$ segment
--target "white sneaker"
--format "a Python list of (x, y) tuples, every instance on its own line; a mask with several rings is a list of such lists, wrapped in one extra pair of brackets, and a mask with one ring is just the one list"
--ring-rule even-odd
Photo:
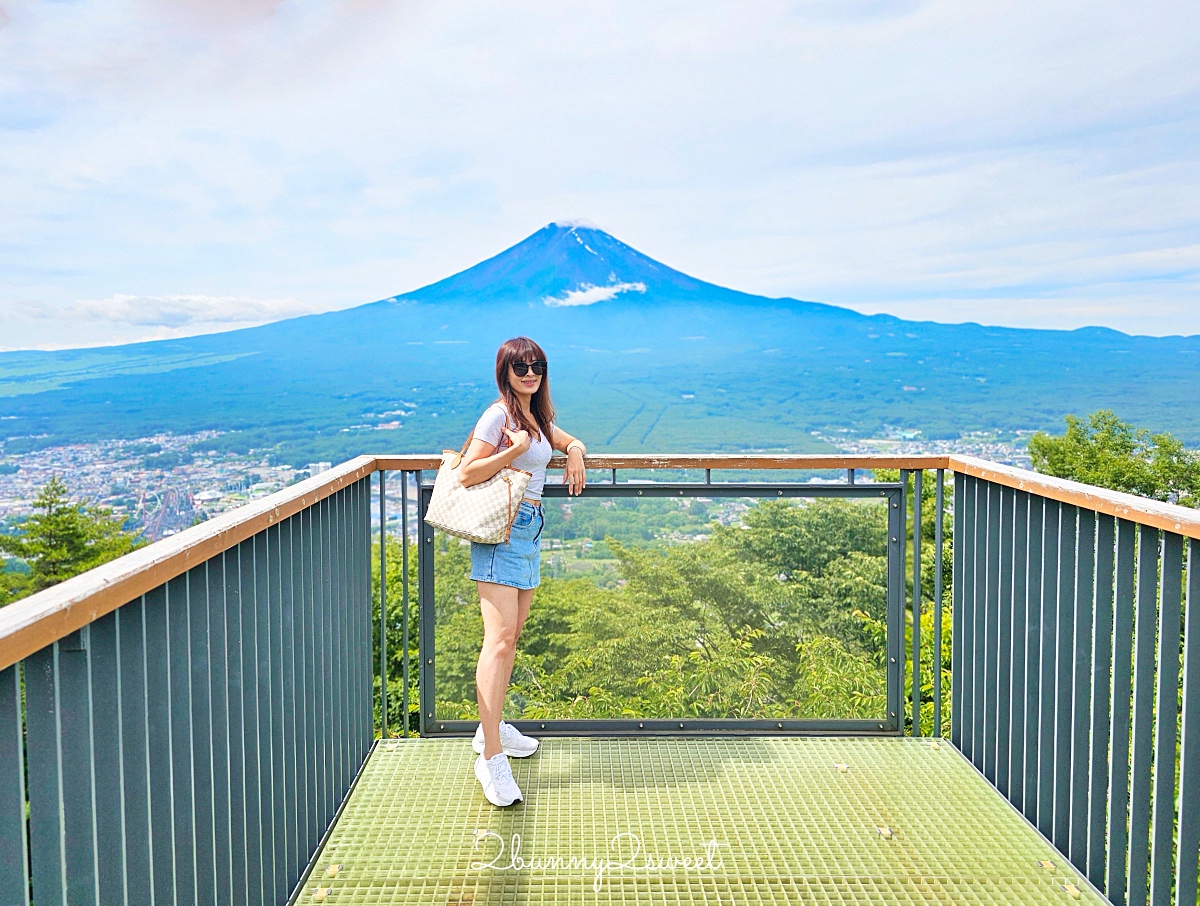
[[(500, 738), (504, 754), (510, 757), (522, 758), (528, 757), (536, 752), (539, 746), (539, 740), (523, 734), (515, 727), (502, 720), (499, 724)], [(485, 742), (481, 724), (478, 725), (472, 744), (473, 751), (482, 754), (485, 749)]]
[(500, 753), (487, 760), (481, 755), (477, 757), (474, 768), (476, 776), (482, 785), (484, 794), (490, 803), (499, 807), (506, 807), (523, 798), (520, 790), (515, 781), (507, 757), (504, 753)]

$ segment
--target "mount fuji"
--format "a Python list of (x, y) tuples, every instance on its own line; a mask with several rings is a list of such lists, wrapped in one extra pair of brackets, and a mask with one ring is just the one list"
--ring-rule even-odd
[(8, 454), (69, 441), (215, 430), (227, 432), (212, 445), (236, 449), (269, 448), (293, 463), (342, 457), (364, 451), (426, 452), (460, 444), (481, 408), (494, 396), (494, 350), (507, 336), (530, 335), (548, 351), (552, 389), (564, 428), (586, 439), (592, 451), (651, 452), (826, 449), (813, 433), (871, 436), (892, 427), (921, 432), (925, 438), (952, 438), (978, 430), (1060, 429), (1064, 415), (1111, 407), (1123, 418), (1200, 443), (1200, 337), (1137, 337), (1102, 328), (1049, 331), (910, 321), (793, 299), (756, 296), (704, 282), (659, 263), (594, 226), (552, 223), (497, 256), (429, 286), (366, 305), (219, 334), (106, 348), (0, 354), (0, 442)]

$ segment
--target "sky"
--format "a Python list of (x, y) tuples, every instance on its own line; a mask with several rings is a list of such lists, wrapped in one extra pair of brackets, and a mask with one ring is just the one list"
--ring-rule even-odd
[(807, 2), (526, 2), (357, 0), (0, 0), (0, 349), (57, 348), (203, 333), (370, 302), (431, 283), (495, 254), (552, 221), (586, 218), (644, 253), (693, 276), (747, 292), (825, 302), (914, 319), (1058, 328), (1101, 325), (1145, 335), (1200, 333), (1200, 3), (1090, 0), (811, 0)]

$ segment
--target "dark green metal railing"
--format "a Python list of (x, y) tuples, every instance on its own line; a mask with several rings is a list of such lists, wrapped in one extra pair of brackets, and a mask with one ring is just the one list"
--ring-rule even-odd
[(210, 557), (0, 671), (0, 903), (79, 904), (257, 904), (286, 902), (366, 757), (373, 737), (371, 697), (370, 473)]
[[(434, 457), (365, 457), (0, 610), (0, 904), (283, 904), (306, 873), (373, 743), (373, 674), (379, 670), (382, 721), (388, 718), (386, 645), (402, 644), (406, 675), (409, 639), (389, 637), (386, 545), (381, 545), (379, 602), (371, 591), (371, 474), (379, 471), (379, 521), (387, 527), (385, 470), (401, 473), (402, 559), (408, 560), (408, 503), (423, 500), (421, 472), (437, 468)], [(942, 645), (952, 645), (951, 741), (1114, 903), (1195, 904), (1200, 811), (1200, 514), (961, 457), (589, 457), (589, 465), (612, 471), (613, 483), (592, 493), (637, 493), (616, 480), (617, 469), (705, 469), (695, 493), (715, 494), (712, 469), (844, 469), (848, 480), (836, 488), (770, 485), (773, 494), (885, 495), (890, 506), (888, 657), (894, 660), (884, 732), (922, 732), (922, 675), (932, 674), (932, 733), (943, 728)], [(954, 473), (952, 639), (941, 638), (943, 475)], [(922, 488), (936, 479), (933, 595), (922, 592)], [(902, 469), (897, 484), (858, 484), (856, 469)], [(434, 640), (426, 619), (415, 676), (431, 675)], [(419, 607), (430, 601), (425, 534), (419, 547)], [(380, 606), (381, 661), (372, 662), (373, 606)], [(933, 644), (921, 636), (921, 614), (933, 607)], [(413, 708), (434, 701), (428, 677)], [(688, 488), (654, 484), (652, 493), (692, 493)]]
[[(1200, 541), (1152, 523), (1136, 499), (1114, 494), (1098, 500), (1066, 484), (1058, 499), (959, 471), (955, 485), (953, 741), (984, 775), (1115, 904), (1195, 904), (1197, 888), (1197, 849), (1200, 842)], [(1174, 514), (1179, 529), (1196, 530), (1183, 512)], [(1130, 518), (1110, 514), (1120, 507)]]

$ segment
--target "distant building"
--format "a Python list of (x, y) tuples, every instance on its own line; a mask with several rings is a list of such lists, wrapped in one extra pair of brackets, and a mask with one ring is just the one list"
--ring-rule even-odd
[(328, 470), (332, 468), (332, 462), (314, 462), (308, 464), (306, 468), (309, 473), (310, 477), (315, 476), (320, 473)]

